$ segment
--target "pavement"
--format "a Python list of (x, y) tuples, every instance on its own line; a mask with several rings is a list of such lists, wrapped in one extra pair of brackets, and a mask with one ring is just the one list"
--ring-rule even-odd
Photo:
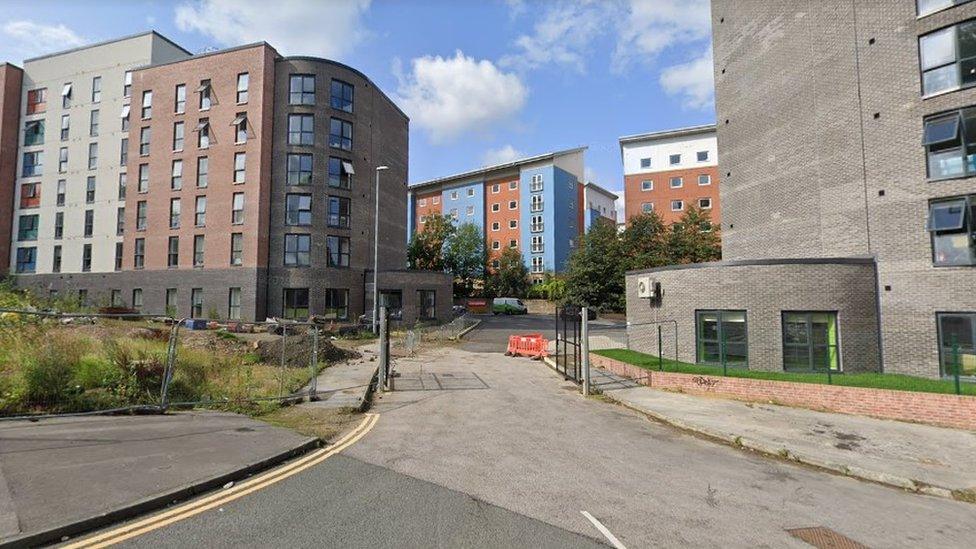
[(146, 416), (100, 416), (0, 422), (0, 544), (13, 543), (33, 545), (156, 507), (185, 498), (285, 460), (319, 444), (316, 440), (236, 414), (209, 412), (194, 412)]
[[(316, 379), (315, 385), (317, 393), (317, 400), (300, 404), (299, 406), (306, 407), (339, 409), (344, 408), (351, 408), (362, 411), (366, 406), (371, 384), (378, 370), (378, 343), (373, 343), (356, 348), (362, 357), (333, 365), (323, 370)], [(302, 389), (307, 394), (311, 384)]]

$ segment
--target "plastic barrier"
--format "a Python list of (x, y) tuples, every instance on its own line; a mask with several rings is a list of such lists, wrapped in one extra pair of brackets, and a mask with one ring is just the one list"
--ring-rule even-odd
[(509, 339), (508, 348), (506, 352), (506, 356), (524, 356), (537, 359), (547, 356), (548, 342), (541, 334), (528, 334), (526, 335), (511, 335)]

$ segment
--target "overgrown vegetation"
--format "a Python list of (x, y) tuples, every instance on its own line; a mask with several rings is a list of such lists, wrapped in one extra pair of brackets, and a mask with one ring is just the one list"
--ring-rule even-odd
[[(894, 390), (950, 394), (956, 393), (954, 382), (947, 380), (931, 379), (895, 374), (865, 373), (836, 373), (831, 376), (832, 385)], [(726, 377), (734, 377), (818, 384), (828, 384), (827, 373), (766, 372), (729, 368)], [(659, 357), (626, 349), (607, 349), (592, 351), (597, 354), (649, 370), (659, 370)], [(722, 375), (722, 367), (699, 364), (691, 364), (664, 358), (662, 371), (702, 375)], [(976, 395), (976, 384), (965, 383), (960, 386), (963, 395)]]

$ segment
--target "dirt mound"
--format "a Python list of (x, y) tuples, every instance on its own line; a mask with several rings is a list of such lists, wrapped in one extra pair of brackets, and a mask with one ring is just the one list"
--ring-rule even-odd
[[(309, 333), (285, 337), (284, 343), (285, 347), (284, 352), (286, 365), (293, 367), (306, 367), (310, 365), (313, 347), (313, 338)], [(330, 342), (326, 336), (320, 336), (318, 344), (318, 358), (320, 362), (334, 363), (361, 356), (357, 353), (337, 347)], [(279, 337), (269, 341), (261, 341), (257, 343), (256, 352), (265, 363), (278, 364), (281, 358), (282, 348), (282, 338)]]

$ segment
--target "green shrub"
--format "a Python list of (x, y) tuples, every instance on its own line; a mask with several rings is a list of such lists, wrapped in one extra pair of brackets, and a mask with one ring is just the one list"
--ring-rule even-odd
[(29, 404), (45, 404), (56, 405), (66, 402), (81, 390), (74, 383), (74, 374), (86, 350), (85, 341), (51, 332), (40, 344), (33, 355), (27, 359), (22, 369), (25, 388), (25, 397)]
[(123, 378), (124, 370), (119, 368), (111, 359), (103, 355), (95, 354), (89, 354), (81, 357), (74, 375), (74, 383), (84, 389), (117, 389)]

